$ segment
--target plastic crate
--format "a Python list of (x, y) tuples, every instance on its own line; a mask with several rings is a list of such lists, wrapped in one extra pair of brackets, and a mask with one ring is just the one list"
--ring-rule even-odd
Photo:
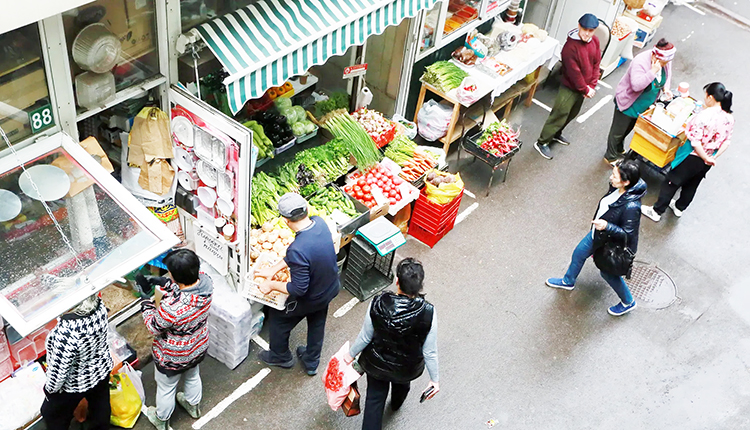
[(447, 225), (450, 229), (454, 225), (458, 212), (458, 207), (456, 210), (452, 213), (450, 217), (443, 221), (437, 221), (428, 217), (428, 216), (417, 214), (416, 216), (412, 215), (410, 222), (410, 224), (416, 224), (428, 231), (434, 234), (437, 234), (445, 229)]
[(385, 256), (380, 256), (375, 248), (362, 237), (353, 237), (345, 268), (342, 274), (342, 286), (361, 301), (367, 300), (389, 285), (393, 282), (393, 274), (392, 265), (396, 253), (391, 252)]
[(412, 219), (416, 215), (417, 219), (421, 217), (426, 219), (433, 223), (442, 225), (456, 216), (463, 194), (463, 189), (460, 194), (457, 196), (449, 203), (442, 205), (434, 203), (429, 200), (424, 192), (421, 193), (419, 198), (415, 204), (412, 214)]
[(432, 248), (438, 242), (453, 228), (454, 222), (444, 225), (441, 230), (436, 233), (431, 232), (424, 227), (417, 223), (412, 222), (409, 227), (409, 235)]
[(483, 149), (477, 143), (483, 132), (481, 129), (478, 133), (463, 141), (463, 147), (466, 151), (493, 167), (495, 167), (508, 160), (520, 151), (522, 144), (520, 140), (517, 142), (517, 146), (508, 153), (500, 157), (498, 157)]

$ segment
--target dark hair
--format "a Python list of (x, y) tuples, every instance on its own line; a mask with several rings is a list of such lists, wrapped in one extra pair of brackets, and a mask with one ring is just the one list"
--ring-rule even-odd
[(656, 47), (661, 49), (669, 45), (671, 43), (664, 38), (661, 38), (655, 45)]
[(180, 249), (171, 251), (164, 257), (163, 261), (170, 273), (172, 278), (179, 284), (190, 285), (198, 281), (199, 277), (199, 271), (200, 261), (197, 255), (192, 251), (188, 249)]
[(309, 212), (307, 208), (303, 209), (301, 209), (301, 213), (299, 210), (295, 209), (295, 210), (291, 216), (287, 217), (284, 217), (287, 219), (291, 222), (296, 222), (301, 220), (307, 217)]
[(397, 276), (400, 290), (404, 293), (410, 296), (417, 296), (423, 288), (424, 272), (422, 264), (417, 260), (413, 258), (406, 258), (397, 264)]
[(706, 94), (712, 96), (716, 101), (720, 103), (722, 110), (728, 113), (732, 113), (731, 107), (732, 105), (732, 92), (727, 90), (723, 84), (719, 82), (715, 82), (705, 85), (704, 87)]
[(630, 183), (624, 188), (628, 189), (632, 187), (637, 184), (641, 176), (640, 171), (640, 167), (637, 161), (627, 159), (622, 161), (617, 165), (620, 176), (622, 182), (628, 181)]

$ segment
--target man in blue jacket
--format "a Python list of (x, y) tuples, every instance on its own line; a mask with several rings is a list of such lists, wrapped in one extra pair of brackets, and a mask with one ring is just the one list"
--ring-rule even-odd
[[(269, 365), (290, 368), (294, 365), (294, 358), (289, 349), (289, 334), (299, 322), (306, 318), (308, 327), (307, 346), (297, 346), (296, 353), (307, 374), (311, 376), (316, 374), (321, 352), (329, 303), (337, 296), (340, 285), (337, 264), (337, 259), (331, 233), (325, 221), (319, 217), (308, 217), (308, 208), (306, 200), (300, 195), (295, 193), (287, 193), (280, 198), (278, 205), (279, 212), (289, 226), (296, 234), (295, 239), (286, 251), (286, 257), (274, 266), (259, 272), (258, 276), (267, 279), (260, 286), (260, 290), (266, 294), (273, 290), (289, 294), (285, 310), (269, 309), (267, 323), (270, 327), (270, 351), (261, 351), (259, 355), (260, 360)], [(274, 275), (285, 267), (290, 269), (291, 281), (287, 283), (270, 280)]]

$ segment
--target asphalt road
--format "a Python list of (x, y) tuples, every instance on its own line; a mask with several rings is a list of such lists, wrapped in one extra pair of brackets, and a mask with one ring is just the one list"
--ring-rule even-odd
[[(497, 176), (488, 198), (483, 195), (490, 169), (466, 157), (456, 164), (454, 151), (449, 157), (477, 198), (464, 197), (462, 211), (476, 201), (479, 206), (432, 250), (411, 238), (397, 253), (398, 258), (419, 257), (427, 269), (426, 291), (439, 316), (441, 393), (422, 405), (417, 401), (428, 380), (426, 374), (414, 382), (411, 395), (399, 413), (386, 412), (386, 429), (486, 429), (488, 420), (495, 420), (502, 429), (737, 429), (750, 427), (750, 288), (748, 284), (748, 201), (747, 148), (749, 88), (747, 82), (749, 33), (712, 15), (702, 16), (687, 8), (668, 5), (658, 37), (667, 37), (677, 45), (673, 84), (687, 80), (696, 94), (704, 84), (720, 79), (734, 92), (736, 126), (732, 146), (702, 184), (693, 205), (678, 220), (668, 211), (658, 225), (643, 217), (638, 260), (657, 264), (670, 275), (678, 287), (676, 303), (660, 311), (642, 306), (623, 318), (609, 317), (606, 308), (619, 301), (589, 261), (585, 267), (574, 292), (552, 290), (543, 284), (546, 277), (563, 275), (575, 243), (588, 231), (596, 203), (606, 190), (609, 170), (602, 160), (613, 107), (610, 103), (581, 124), (573, 123), (566, 132), (574, 143), (568, 147), (553, 147), (555, 159), (544, 161), (531, 147), (548, 113), (538, 106), (516, 108), (512, 122), (522, 124), (523, 148), (513, 161), (506, 184)], [(273, 369), (255, 389), (239, 398), (202, 428), (209, 430), (242, 428), (353, 429), (361, 427), (361, 417), (349, 418), (328, 408), (320, 377), (307, 377), (298, 366), (291, 370)], [(255, 358), (259, 347), (253, 343), (250, 357), (233, 372), (209, 357), (201, 367), (204, 384), (204, 414), (264, 368)], [(346, 341), (356, 338), (367, 306), (362, 302), (341, 318), (329, 318), (323, 356), (328, 358)], [(174, 429), (187, 429), (194, 422), (178, 407), (171, 422)], [(659, 176), (648, 174), (649, 192), (643, 202), (652, 205), (658, 192)], [(149, 405), (154, 399), (153, 366), (148, 365), (144, 375)], [(547, 89), (536, 94), (538, 100), (551, 106), (556, 92)], [(584, 104), (584, 112), (614, 90), (601, 87), (595, 99)], [(331, 305), (330, 314), (352, 298), (344, 290)], [(292, 347), (304, 343), (304, 323), (293, 333)], [(604, 81), (614, 87), (624, 72), (621, 67)], [(148, 429), (151, 425), (142, 416), (135, 428)]]

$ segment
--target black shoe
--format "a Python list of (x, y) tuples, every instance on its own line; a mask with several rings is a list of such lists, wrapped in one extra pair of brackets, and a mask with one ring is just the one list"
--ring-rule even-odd
[(263, 350), (259, 352), (258, 356), (261, 361), (267, 365), (272, 366), (282, 367), (287, 369), (293, 367), (295, 361), (293, 357), (287, 361), (275, 361), (271, 360), (270, 355), (271, 355), (270, 351)]
[(568, 145), (571, 143), (570, 142), (566, 137), (561, 134), (551, 139), (555, 142), (559, 143), (563, 145)]
[(404, 401), (401, 401), (401, 402), (397, 404), (392, 401), (390, 404), (390, 407), (393, 412), (395, 412), (399, 410), (402, 405), (403, 405)]
[(539, 152), (541, 156), (548, 160), (554, 159), (551, 153), (551, 151), (548, 144), (541, 144), (537, 141), (534, 145), (534, 148)]
[(315, 376), (317, 373), (317, 369), (309, 369), (305, 367), (303, 359), (303, 355), (305, 354), (306, 350), (306, 346), (301, 346), (301, 345), (296, 348), (296, 353), (299, 360), (301, 364), (307, 375), (311, 376)]

